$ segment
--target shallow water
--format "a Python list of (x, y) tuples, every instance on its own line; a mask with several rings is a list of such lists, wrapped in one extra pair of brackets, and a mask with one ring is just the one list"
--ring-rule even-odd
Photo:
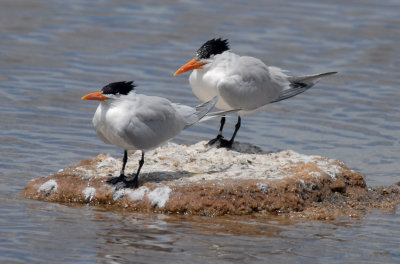
[[(341, 74), (327, 78), (309, 91), (292, 99), (270, 106), (269, 111), (244, 118), (237, 139), (261, 146), (267, 150), (293, 149), (298, 152), (325, 156), (342, 160), (350, 167), (365, 174), (369, 185), (388, 185), (399, 181), (400, 97), (399, 93), (400, 5), (397, 1), (303, 1), (296, 3), (289, 1), (231, 1), (227, 3), (211, 1), (93, 1), (53, 1), (3, 0), (0, 4), (0, 148), (0, 263), (52, 263), (61, 261), (69, 263), (152, 263), (158, 261), (185, 263), (253, 263), (269, 261), (279, 263), (400, 263), (399, 236), (399, 216), (397, 212), (367, 212), (365, 219), (348, 219), (331, 222), (297, 221), (274, 217), (263, 219), (216, 219), (158, 215), (126, 214), (119, 212), (105, 212), (98, 208), (86, 207), (74, 208), (26, 200), (18, 195), (30, 179), (48, 175), (68, 165), (104, 152), (122, 156), (121, 150), (103, 144), (96, 136), (91, 125), (91, 119), (97, 104), (80, 100), (82, 95), (99, 89), (108, 82), (136, 79), (138, 92), (164, 96), (174, 101), (191, 105), (199, 104), (188, 86), (187, 75), (171, 76), (177, 68), (192, 58), (196, 49), (206, 40), (219, 36), (231, 39), (231, 49), (238, 53), (258, 57), (268, 64), (290, 70), (293, 75), (308, 74), (336, 70)], [(219, 123), (215, 120), (190, 128), (173, 141), (191, 143), (214, 137)], [(227, 137), (232, 131), (236, 118), (229, 118), (226, 132)]]

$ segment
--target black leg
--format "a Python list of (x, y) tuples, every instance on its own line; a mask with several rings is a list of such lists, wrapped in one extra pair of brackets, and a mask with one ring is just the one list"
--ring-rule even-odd
[(124, 152), (123, 162), (122, 169), (120, 173), (120, 175), (124, 175), (125, 168), (128, 158), (128, 154), (126, 149)]
[(127, 150), (124, 150), (123, 164), (122, 167), (120, 174), (120, 176), (118, 177), (112, 178), (106, 182), (114, 185), (118, 183), (118, 182), (122, 182), (126, 180), (126, 177), (124, 173), (126, 164), (128, 159), (128, 155)]
[(238, 116), (238, 121), (236, 125), (235, 126), (235, 130), (231, 139), (230, 140), (231, 144), (233, 143), (237, 133), (241, 125), (241, 118), (242, 117)]
[(222, 118), (221, 118), (219, 131), (218, 135), (222, 136), (222, 132), (226, 119), (224, 115)]
[(144, 153), (142, 150), (142, 156), (140, 161), (139, 162), (139, 166), (136, 174), (133, 180), (127, 181), (126, 182), (127, 187), (131, 187), (138, 188), (138, 177), (140, 173), (140, 171), (144, 163)]
[(235, 130), (233, 134), (231, 139), (229, 141), (220, 139), (220, 143), (219, 147), (232, 148), (233, 143), (237, 133), (241, 125), (241, 118), (242, 117), (238, 116), (238, 121), (236, 125), (235, 126)]
[(212, 145), (216, 143), (218, 141), (222, 139), (223, 139), (222, 132), (225, 122), (226, 118), (224, 117), (222, 117), (220, 123), (220, 127), (217, 137), (209, 141), (207, 144), (211, 146)]

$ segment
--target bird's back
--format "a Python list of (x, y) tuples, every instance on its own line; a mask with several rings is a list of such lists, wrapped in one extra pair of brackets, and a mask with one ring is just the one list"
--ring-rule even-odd
[(288, 77), (282, 70), (272, 67), (268, 67), (260, 60), (253, 57), (243, 56), (239, 56), (231, 52), (226, 52), (215, 56), (213, 61), (202, 70), (198, 70), (193, 72), (190, 78), (190, 83), (195, 94), (202, 101), (209, 99), (206, 95), (210, 97), (216, 95), (221, 96), (216, 107), (223, 110), (235, 109), (254, 110), (265, 105), (279, 97), (280, 92), (288, 87), (290, 83), (287, 79)]
[(96, 131), (105, 143), (113, 144), (124, 149), (133, 149), (146, 150), (153, 149), (170, 139), (179, 134), (185, 126), (184, 119), (178, 114), (169, 100), (159, 97), (142, 95), (138, 94), (134, 94), (118, 102), (107, 104), (107, 102), (102, 103), (99, 107), (101, 111), (96, 111), (94, 119), (94, 124)]

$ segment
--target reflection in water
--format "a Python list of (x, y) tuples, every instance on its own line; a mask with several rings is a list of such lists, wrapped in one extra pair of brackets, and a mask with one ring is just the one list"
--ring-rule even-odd
[[(133, 259), (149, 263), (162, 259), (169, 261), (178, 261), (200, 263), (211, 260), (242, 263), (251, 261), (262, 262), (267, 258), (273, 260), (297, 261), (301, 260), (308, 261), (324, 259), (334, 262), (341, 262), (344, 254), (348, 254), (359, 260), (367, 260), (370, 256), (365, 255), (364, 247), (368, 247), (376, 258), (384, 261), (392, 258), (391, 252), (397, 252), (394, 246), (398, 238), (388, 242), (392, 246), (383, 254), (379, 253), (376, 243), (381, 243), (389, 238), (373, 238), (374, 242), (370, 243), (368, 236), (362, 234), (368, 230), (374, 233), (376, 227), (383, 228), (379, 221), (390, 222), (395, 215), (372, 214), (368, 222), (360, 220), (338, 220), (331, 222), (291, 220), (281, 216), (270, 216), (266, 218), (234, 217), (215, 218), (184, 216), (160, 216), (136, 214), (122, 214), (115, 220), (116, 215), (95, 217), (97, 223), (109, 223), (104, 229), (98, 230), (97, 237), (106, 240), (99, 251), (98, 258), (124, 262)], [(348, 249), (352, 249), (350, 255)]]
[[(0, 11), (0, 83), (0, 262), (50, 263), (59, 262), (151, 262), (157, 261), (191, 263), (215, 262), (219, 263), (284, 262), (358, 263), (362, 262), (389, 263), (399, 262), (399, 218), (396, 212), (385, 214), (371, 212), (365, 219), (328, 222), (301, 222), (274, 216), (264, 219), (242, 218), (209, 218), (181, 216), (129, 215), (99, 211), (89, 207), (72, 208), (23, 200), (17, 195), (30, 179), (47, 175), (82, 159), (106, 152), (120, 158), (119, 149), (105, 146), (94, 134), (90, 120), (97, 105), (81, 102), (81, 96), (110, 82), (135, 79), (139, 86), (138, 92), (167, 97), (173, 101), (195, 106), (199, 103), (190, 90), (186, 75), (173, 77), (173, 73), (204, 41), (214, 37), (230, 38), (232, 50), (239, 54), (257, 57), (267, 64), (289, 69), (293, 75), (335, 71), (339, 74), (323, 81), (309, 91), (292, 99), (271, 106), (268, 111), (244, 119), (237, 140), (262, 146), (265, 151), (290, 149), (307, 154), (316, 154), (344, 160), (347, 165), (366, 174), (368, 185), (391, 184), (398, 181), (399, 139), (400, 131), (398, 61), (400, 35), (398, 31), (400, 18), (398, 3), (391, 0), (354, 2), (344, 1), (323, 2), (312, 0), (298, 2), (242, 1), (219, 2), (186, 0), (177, 2), (119, 1), (19, 1), (3, 0)], [(174, 141), (188, 143), (215, 137), (219, 120), (203, 123), (184, 132)], [(227, 121), (226, 133), (231, 134), (236, 118), (232, 117)]]

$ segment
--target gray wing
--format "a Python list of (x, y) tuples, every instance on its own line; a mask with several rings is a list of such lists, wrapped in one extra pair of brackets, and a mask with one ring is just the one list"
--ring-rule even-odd
[(312, 75), (301, 76), (289, 77), (288, 79), (290, 82), (290, 88), (282, 91), (279, 95), (279, 97), (271, 102), (272, 103), (278, 102), (292, 97), (304, 92), (315, 85), (321, 78), (327, 76), (332, 75), (338, 73), (336, 72), (329, 72), (325, 73)]
[(267, 67), (263, 62), (256, 58), (243, 56), (236, 61), (232, 62), (224, 77), (218, 82), (218, 90), (220, 95), (229, 105), (232, 109), (254, 110), (267, 104), (274, 100), (278, 97), (282, 90), (289, 89), (289, 81), (287, 80), (288, 76), (282, 70), (275, 67)]
[(184, 120), (183, 120), (170, 101), (164, 98), (152, 96), (138, 95), (138, 102), (135, 108), (130, 111), (131, 113), (127, 125), (123, 131), (120, 131), (120, 136), (130, 144), (136, 146), (137, 149), (146, 150), (155, 148), (165, 142), (179, 134), (185, 126)]

